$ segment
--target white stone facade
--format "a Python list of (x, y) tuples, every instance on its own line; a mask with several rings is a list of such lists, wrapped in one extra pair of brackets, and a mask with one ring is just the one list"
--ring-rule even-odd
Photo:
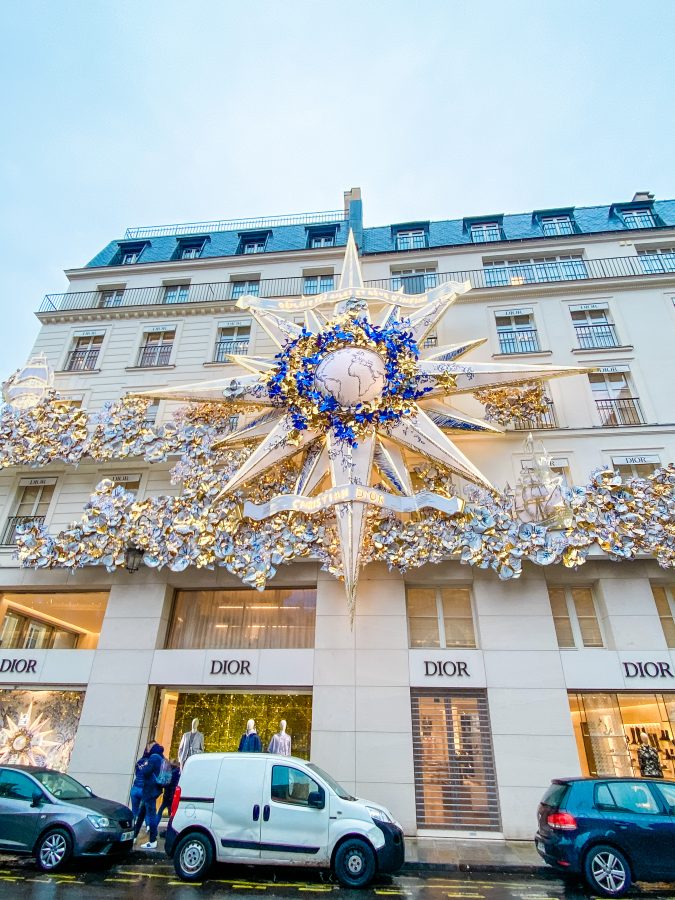
[[(180, 574), (142, 569), (134, 575), (91, 569), (75, 573), (20, 570), (7, 546), (0, 551), (3, 591), (16, 593), (110, 591), (96, 649), (0, 649), (2, 659), (36, 659), (33, 671), (0, 671), (1, 688), (69, 687), (86, 690), (69, 771), (103, 795), (125, 799), (138, 752), (156, 724), (157, 693), (163, 688), (267, 690), (297, 688), (312, 692), (311, 758), (356, 793), (387, 804), (411, 834), (417, 831), (411, 688), (486, 691), (500, 814), (499, 832), (510, 838), (529, 838), (534, 830), (536, 805), (551, 778), (583, 771), (570, 711), (570, 692), (675, 692), (666, 670), (643, 670), (646, 662), (675, 664), (650, 586), (675, 584), (675, 577), (648, 559), (619, 565), (597, 555), (578, 571), (527, 565), (521, 579), (508, 582), (452, 561), (399, 576), (377, 565), (363, 571), (352, 629), (342, 586), (309, 562), (282, 568), (271, 586), (316, 587), (316, 620), (313, 648), (234, 652), (250, 661), (248, 675), (210, 675), (211, 659), (223, 651), (165, 649), (175, 590), (214, 589), (239, 586), (226, 572), (190, 571)], [(438, 345), (484, 336), (489, 340), (472, 355), (477, 362), (504, 358), (495, 316), (528, 315), (537, 332), (537, 350), (517, 354), (516, 362), (598, 366), (625, 375), (639, 404), (639, 423), (606, 427), (585, 375), (551, 383), (557, 426), (536, 432), (573, 481), (582, 485), (596, 466), (675, 461), (672, 336), (675, 323), (675, 272), (504, 286), (473, 290), (458, 300), (438, 329)], [(125, 393), (220, 377), (236, 370), (229, 364), (212, 362), (219, 326), (249, 318), (230, 301), (61, 310), (41, 313), (42, 328), (33, 352), (45, 352), (56, 372), (56, 388), (93, 410)], [(69, 290), (76, 292), (231, 281), (232, 277), (295, 278), (312, 273), (340, 272), (342, 247), (258, 255), (68, 270)], [(675, 228), (654, 235), (574, 234), (494, 249), (487, 245), (383, 253), (361, 258), (365, 280), (388, 279), (407, 267), (453, 272), (482, 269), (490, 260), (579, 253), (596, 260), (635, 256), (640, 248), (675, 245)], [(45, 518), (52, 533), (78, 518), (89, 493), (106, 473), (140, 473), (140, 495), (169, 493), (169, 467), (135, 461), (105, 465), (83, 464), (76, 469), (6, 470), (0, 474), (0, 514), (3, 522), (15, 513), (21, 478), (49, 475), (58, 478)], [(476, 648), (410, 648), (405, 586), (469, 586), (475, 626)], [(602, 649), (559, 649), (547, 585), (592, 587), (603, 640)], [(457, 446), (497, 485), (514, 484), (527, 457), (522, 445), (526, 432), (507, 431), (505, 435), (458, 435)], [(615, 345), (581, 350), (571, 311), (605, 307), (616, 336)], [(159, 326), (176, 330), (167, 366), (137, 367), (143, 333)], [(64, 372), (78, 332), (104, 332), (95, 371)], [(275, 353), (269, 338), (251, 321), (249, 352), (260, 356)], [(425, 663), (465, 662), (462, 674), (439, 674)], [(642, 673), (629, 678), (624, 662), (644, 663)], [(462, 401), (465, 412), (480, 415), (479, 405)], [(171, 411), (160, 407), (159, 421)]]

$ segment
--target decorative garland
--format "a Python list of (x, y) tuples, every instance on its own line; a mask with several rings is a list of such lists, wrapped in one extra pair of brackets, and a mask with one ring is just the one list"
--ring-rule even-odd
[[(275, 403), (288, 409), (295, 428), (300, 431), (310, 428), (323, 432), (333, 429), (339, 439), (354, 445), (373, 426), (393, 424), (412, 411), (410, 403), (422, 397), (429, 389), (418, 388), (416, 364), (419, 354), (417, 345), (404, 323), (397, 322), (385, 327), (374, 325), (364, 319), (353, 319), (345, 314), (328, 327), (316, 335), (303, 328), (302, 334), (277, 355), (278, 365), (269, 375), (267, 388)], [(385, 384), (379, 398), (344, 409), (333, 396), (325, 395), (316, 384), (317, 369), (329, 354), (346, 348), (369, 350), (379, 355), (384, 363)]]
[(487, 388), (475, 391), (474, 395), (479, 402), (485, 406), (485, 416), (486, 420), (505, 426), (515, 419), (535, 419), (546, 414), (549, 410), (549, 401), (545, 393), (544, 386), (540, 381), (512, 387), (500, 388)]

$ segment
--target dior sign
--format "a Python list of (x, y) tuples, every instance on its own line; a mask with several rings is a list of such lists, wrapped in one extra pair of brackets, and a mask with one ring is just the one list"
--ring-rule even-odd
[(646, 662), (623, 662), (624, 674), (626, 678), (644, 677), (651, 678), (675, 678), (670, 663), (661, 661), (648, 661)]
[(438, 661), (424, 660), (424, 673), (425, 677), (432, 677), (436, 676), (441, 677), (445, 676), (458, 677), (470, 677), (468, 670), (468, 664), (463, 661), (440, 660)]
[(37, 660), (33, 659), (17, 658), (13, 659), (7, 658), (0, 658), (0, 673), (10, 673), (35, 674), (36, 670)]
[(252, 675), (250, 668), (251, 663), (250, 660), (230, 659), (212, 659), (209, 674), (212, 675)]

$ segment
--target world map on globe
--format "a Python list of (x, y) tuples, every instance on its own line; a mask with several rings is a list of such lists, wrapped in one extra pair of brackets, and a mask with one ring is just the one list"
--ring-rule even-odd
[(386, 382), (385, 362), (376, 352), (358, 348), (345, 348), (329, 354), (317, 367), (315, 375), (315, 382), (318, 390), (325, 396), (333, 397), (340, 406), (346, 408), (355, 406), (359, 403), (371, 403), (381, 398)]

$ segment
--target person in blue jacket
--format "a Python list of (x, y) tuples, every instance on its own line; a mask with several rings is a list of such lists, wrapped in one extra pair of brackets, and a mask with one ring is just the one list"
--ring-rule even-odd
[(181, 772), (180, 765), (177, 759), (171, 759), (170, 762), (172, 771), (170, 783), (163, 787), (162, 801), (159, 808), (158, 815), (158, 820), (161, 820), (164, 810), (170, 815), (175, 790), (179, 780)]
[(132, 816), (134, 823), (139, 815), (142, 804), (142, 792), (143, 776), (142, 774), (148, 754), (153, 742), (148, 742), (145, 747), (142, 755), (135, 765), (134, 777), (130, 793)]
[(140, 848), (149, 850), (157, 848), (157, 832), (159, 821), (159, 817), (157, 813), (157, 800), (164, 790), (157, 780), (162, 767), (164, 747), (153, 741), (149, 749), (147, 757), (139, 762), (143, 763), (140, 774), (141, 778), (142, 805), (135, 824), (135, 834), (137, 838), (145, 818), (149, 831), (149, 840)]
[(251, 719), (247, 721), (246, 733), (242, 735), (239, 743), (238, 752), (256, 752), (258, 753), (262, 751), (262, 746), (261, 741), (257, 733), (254, 720)]

